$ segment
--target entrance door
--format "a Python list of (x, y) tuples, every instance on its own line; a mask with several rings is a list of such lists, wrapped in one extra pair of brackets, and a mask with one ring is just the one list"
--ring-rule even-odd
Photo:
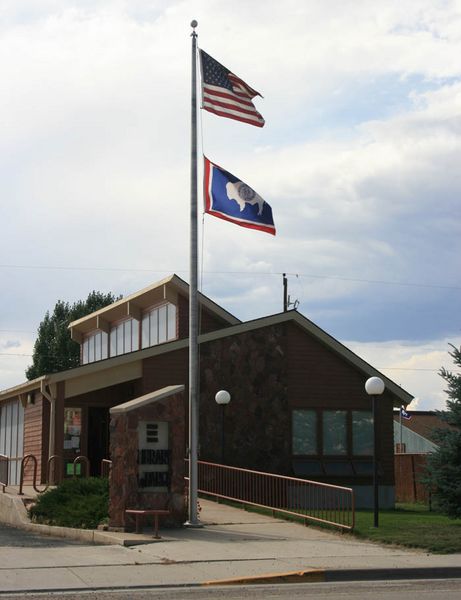
[(109, 409), (105, 407), (90, 407), (88, 410), (88, 458), (90, 462), (90, 472), (91, 476), (100, 476), (101, 472), (101, 460), (109, 458)]

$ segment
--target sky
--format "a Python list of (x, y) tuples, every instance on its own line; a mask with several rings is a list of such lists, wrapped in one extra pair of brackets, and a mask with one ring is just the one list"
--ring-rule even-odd
[(461, 345), (461, 61), (461, 0), (284, 0), (235, 0), (231, 3), (220, 0), (3, 0), (0, 6), (0, 236), (0, 390), (23, 382), (40, 321), (59, 299), (71, 302), (85, 298), (91, 290), (128, 295), (172, 273), (189, 280), (191, 19), (198, 20), (198, 45), (263, 95), (254, 101), (267, 123), (262, 129), (200, 111), (200, 152), (252, 186), (272, 207), (277, 236), (245, 229), (209, 216), (200, 217), (200, 283), (203, 292), (242, 320), (282, 312), (282, 272), (288, 274), (290, 300), (299, 300), (299, 311), (414, 395), (413, 409), (444, 409), (446, 397), (438, 369), (453, 368), (449, 344)]

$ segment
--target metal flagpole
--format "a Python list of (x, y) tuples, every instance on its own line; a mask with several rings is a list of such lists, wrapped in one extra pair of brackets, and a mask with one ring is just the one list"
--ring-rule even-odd
[(198, 468), (197, 464), (198, 456), (198, 304), (197, 300), (198, 276), (198, 231), (197, 188), (197, 115), (196, 66), (197, 36), (195, 29), (198, 24), (194, 19), (191, 23), (192, 31), (192, 72), (191, 95), (191, 155), (190, 222), (190, 283), (189, 314), (189, 446), (188, 450), (189, 456), (189, 482), (188, 505), (188, 520), (186, 524), (191, 527), (200, 526), (197, 515), (198, 487)]

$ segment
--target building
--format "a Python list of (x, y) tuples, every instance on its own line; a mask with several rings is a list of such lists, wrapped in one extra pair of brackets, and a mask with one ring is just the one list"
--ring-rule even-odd
[(423, 454), (432, 452), (438, 448), (434, 436), (434, 431), (438, 429), (453, 429), (447, 422), (443, 421), (435, 411), (410, 411), (411, 419), (402, 419), (400, 422), (399, 413), (394, 414), (394, 436), (396, 447), (396, 452), (400, 451), (404, 453)]
[[(298, 312), (291, 311), (242, 322), (202, 294), (199, 299), (200, 317), (200, 459), (219, 462), (221, 455), (221, 408), (215, 403), (215, 393), (222, 388), (228, 390), (232, 398), (225, 415), (226, 448), (225, 463), (237, 466), (351, 486), (356, 490), (357, 506), (371, 506), (373, 434), (370, 398), (363, 387), (370, 376), (380, 376), (387, 387), (376, 409), (379, 426), (378, 451), (381, 506), (392, 506), (394, 501), (394, 467), (393, 406), (410, 403), (412, 396)], [(94, 475), (99, 474), (101, 459), (108, 457), (110, 429), (109, 408), (171, 385), (188, 385), (188, 285), (174, 275), (70, 324), (71, 336), (81, 347), (81, 367), (44, 376), (0, 392), (0, 452), (16, 458), (32, 452), (35, 456), (44, 479), (48, 457), (55, 454), (63, 457), (65, 474), (77, 455), (87, 455)], [(12, 481), (19, 471), (12, 468)]]

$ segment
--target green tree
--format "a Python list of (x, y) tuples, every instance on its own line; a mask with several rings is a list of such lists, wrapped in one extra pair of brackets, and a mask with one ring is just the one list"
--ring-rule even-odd
[[(434, 438), (438, 446), (437, 450), (428, 456), (427, 476), (424, 483), (430, 485), (436, 505), (441, 511), (454, 518), (461, 518), (461, 374), (457, 374), (442, 368), (439, 373), (447, 383), (446, 392), (448, 396), (446, 410), (439, 412), (440, 416), (451, 428), (437, 429), (434, 433)], [(461, 367), (461, 350), (450, 344), (453, 350), (449, 353), (457, 367)]]
[(117, 300), (111, 292), (106, 294), (92, 290), (85, 301), (78, 301), (72, 304), (58, 300), (51, 315), (48, 310), (39, 326), (36, 340), (34, 346), (32, 365), (28, 367), (25, 373), (26, 377), (30, 380), (45, 374), (57, 372), (78, 366), (80, 362), (79, 345), (71, 339), (68, 327), (69, 323), (108, 305)]

